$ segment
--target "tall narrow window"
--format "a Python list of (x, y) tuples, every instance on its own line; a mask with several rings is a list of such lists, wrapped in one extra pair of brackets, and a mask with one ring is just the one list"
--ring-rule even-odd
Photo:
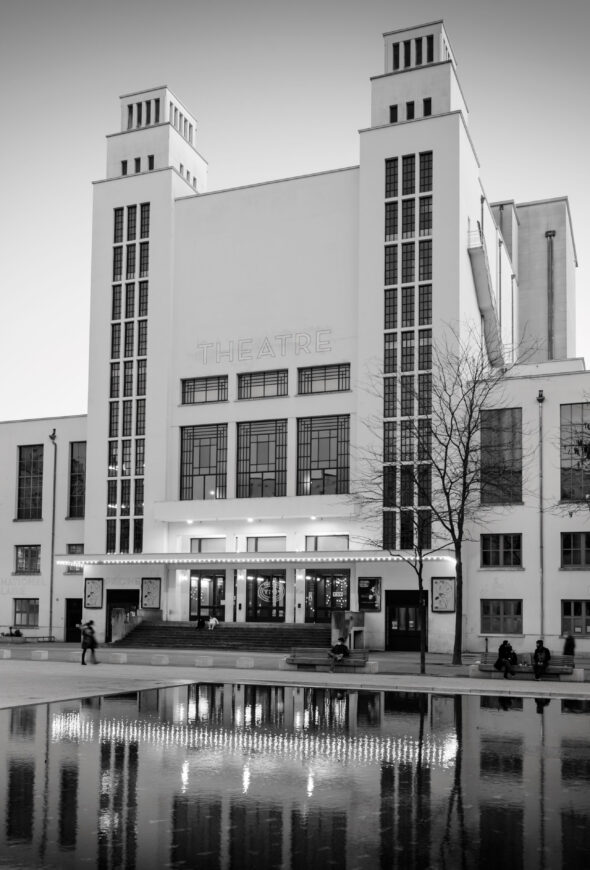
[(139, 317), (147, 317), (148, 311), (148, 281), (139, 281), (139, 291), (138, 314)]
[(130, 104), (127, 107), (127, 129), (131, 129), (133, 125), (133, 106), (134, 105)]
[(154, 100), (154, 123), (157, 123), (156, 124), (160, 122), (160, 99), (158, 98)]
[(70, 442), (69, 485), (69, 505), (68, 514), (69, 518), (83, 518), (85, 515), (85, 494), (86, 472), (86, 441)]
[(432, 285), (428, 284), (419, 286), (419, 326), (430, 324), (432, 321)]
[(396, 241), (398, 236), (398, 203), (397, 202), (389, 202), (385, 203), (385, 241)]
[(340, 416), (302, 418), (298, 420), (297, 477), (297, 495), (307, 495), (336, 493), (340, 494), (347, 493), (349, 489), (349, 432), (350, 424), (348, 415)]
[(119, 403), (115, 401), (109, 403), (109, 437), (114, 438), (118, 437), (119, 419)]
[(139, 278), (143, 278), (148, 275), (149, 267), (149, 242), (141, 242), (140, 245), (139, 274)]
[(137, 363), (137, 370), (136, 393), (139, 396), (144, 396), (146, 392), (146, 383), (147, 363), (147, 359), (140, 359)]
[(424, 197), (421, 197), (419, 201), (419, 232), (420, 236), (428, 235), (432, 235), (432, 196), (428, 196)]
[(522, 501), (522, 409), (518, 408), (482, 410), (481, 419), (481, 503), (491, 504), (518, 503)]
[(135, 434), (138, 436), (145, 436), (146, 416), (146, 404), (145, 399), (136, 399), (136, 413)]
[(385, 418), (389, 418), (397, 416), (396, 404), (397, 386), (396, 378), (392, 377), (384, 378), (384, 400), (383, 415)]
[(148, 323), (147, 320), (139, 320), (138, 323), (138, 330), (137, 353), (138, 356), (143, 356), (147, 355), (147, 327)]
[(267, 421), (238, 423), (237, 494), (238, 498), (286, 496), (287, 420), (271, 420)]
[(394, 71), (398, 70), (400, 67), (400, 46), (399, 42), (392, 45), (392, 67)]
[(426, 38), (427, 44), (427, 55), (426, 59), (427, 63), (432, 63), (434, 58), (434, 36), (429, 34)]
[(110, 372), (110, 398), (118, 398), (120, 389), (120, 363), (116, 362), (117, 363), (111, 363)]
[(384, 329), (397, 329), (397, 289), (385, 289), (384, 320)]
[(140, 207), (140, 237), (143, 239), (149, 237), (150, 231), (150, 203), (142, 203)]
[(431, 116), (432, 112), (432, 99), (429, 97), (423, 99), (423, 113), (424, 117)]
[(398, 158), (389, 158), (385, 160), (385, 198), (398, 197)]
[(145, 101), (145, 121), (146, 125), (150, 125), (151, 123), (151, 102), (152, 101), (149, 100)]
[(422, 65), (423, 61), (422, 48), (422, 37), (415, 39), (415, 65)]
[(419, 281), (425, 281), (432, 280), (432, 241), (430, 240), (419, 241)]
[(395, 373), (397, 370), (397, 333), (385, 333), (384, 338), (384, 374)]
[(414, 153), (409, 155), (404, 155), (402, 159), (402, 195), (409, 195), (415, 193), (415, 176), (416, 162)]
[(124, 342), (124, 357), (130, 357), (134, 355), (134, 325), (133, 321), (128, 321), (125, 323)]
[(560, 457), (561, 479), (561, 499), (565, 501), (584, 501), (590, 491), (590, 401), (560, 405)]
[(133, 395), (133, 374), (134, 364), (132, 360), (124, 362), (123, 394), (124, 397), (129, 397)]
[(392, 124), (398, 122), (398, 108), (397, 104), (393, 105), (390, 105), (389, 110), (389, 122)]
[(132, 433), (133, 402), (130, 400), (125, 400), (122, 404), (123, 413), (122, 416), (122, 437), (130, 437)]
[(120, 357), (121, 347), (121, 323), (117, 323), (111, 325), (111, 359), (116, 359)]
[(406, 239), (415, 236), (415, 200), (413, 199), (402, 200), (402, 238)]
[(27, 445), (18, 448), (18, 484), (17, 507), (17, 519), (25, 520), (42, 519), (43, 469), (43, 445)]
[(122, 263), (123, 251), (122, 246), (118, 246), (113, 249), (113, 281), (120, 281), (122, 277)]
[(403, 327), (410, 327), (414, 326), (415, 312), (414, 298), (415, 296), (415, 290), (414, 286), (402, 287), (402, 302), (401, 325)]
[(182, 427), (181, 435), (180, 500), (224, 499), (226, 495), (227, 441), (227, 423), (208, 426), (198, 426)]
[(137, 228), (137, 206), (132, 205), (127, 207), (127, 240), (130, 241), (135, 240), (136, 236)]
[(414, 101), (407, 101), (406, 104), (406, 120), (413, 120), (415, 116), (415, 105)]
[(433, 184), (433, 151), (419, 153), (419, 166), (420, 176), (419, 189), (421, 193), (431, 191)]
[(402, 245), (402, 275), (401, 277), (402, 283), (409, 283), (415, 281), (415, 243), (411, 242)]
[(135, 277), (136, 261), (136, 244), (128, 244), (127, 247), (126, 272), (126, 276), (127, 280), (131, 279)]
[(404, 67), (409, 67), (411, 64), (411, 40), (407, 40), (403, 42), (404, 52)]
[(418, 368), (421, 370), (427, 370), (432, 368), (432, 329), (424, 329), (419, 331), (419, 349)]
[(125, 290), (125, 318), (130, 319), (134, 317), (135, 303), (135, 283), (127, 283)]
[(121, 316), (122, 305), (121, 294), (121, 285), (117, 284), (112, 286), (112, 295), (111, 318), (113, 321), (120, 320)]
[(384, 281), (385, 285), (393, 285), (397, 284), (397, 278), (398, 268), (397, 264), (398, 256), (398, 252), (397, 245), (387, 245), (384, 249), (384, 256), (385, 260), (384, 269)]
[(120, 244), (123, 240), (123, 230), (124, 212), (123, 208), (114, 208), (114, 236), (113, 240), (115, 244)]

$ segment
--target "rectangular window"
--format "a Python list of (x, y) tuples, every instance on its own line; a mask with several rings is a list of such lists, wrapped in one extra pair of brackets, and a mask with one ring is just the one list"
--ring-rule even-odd
[(415, 234), (415, 199), (409, 199), (407, 200), (402, 200), (402, 238), (412, 238)]
[(432, 329), (424, 329), (419, 331), (419, 343), (418, 366), (419, 370), (428, 370), (432, 368)]
[(122, 417), (122, 431), (121, 433), (123, 437), (130, 437), (132, 433), (133, 402), (130, 400), (125, 400), (122, 404), (122, 408), (123, 412)]
[(117, 246), (113, 248), (113, 281), (120, 281), (122, 278), (122, 262), (123, 250), (122, 246)]
[(148, 323), (147, 320), (139, 320), (138, 323), (138, 330), (137, 353), (138, 356), (147, 356), (147, 327)]
[(385, 333), (384, 338), (384, 373), (388, 374), (397, 372), (397, 333)]
[(124, 366), (123, 394), (126, 398), (133, 394), (133, 361), (125, 361)]
[(432, 99), (429, 97), (423, 99), (423, 113), (424, 117), (431, 116), (432, 112)]
[(386, 289), (384, 299), (384, 329), (397, 329), (397, 289)]
[(419, 326), (430, 324), (432, 321), (432, 285), (428, 284), (419, 286)]
[[(431, 459), (432, 453), (432, 442), (431, 421), (429, 420), (422, 419), (418, 420), (417, 443), (417, 457), (418, 461), (426, 461)], [(422, 377), (430, 377), (428, 376), (419, 376)]]
[(135, 440), (135, 474), (138, 476), (143, 476), (144, 472), (144, 465), (145, 443), (144, 439), (140, 438)]
[(135, 278), (135, 273), (136, 267), (135, 263), (136, 257), (136, 244), (128, 244), (126, 247), (127, 252), (126, 257), (126, 278), (127, 280)]
[[(66, 551), (68, 555), (80, 555), (84, 554), (84, 544), (66, 544)], [(66, 567), (66, 574), (80, 574), (84, 572), (82, 566), (78, 566), (71, 564)]]
[(181, 380), (181, 398), (182, 404), (196, 404), (223, 401), (227, 401), (228, 395), (228, 375), (186, 379)]
[(429, 34), (426, 38), (427, 45), (426, 58), (426, 63), (433, 63), (434, 47), (434, 36)]
[(393, 465), (388, 465), (383, 467), (383, 507), (392, 507), (397, 506), (397, 467)]
[(407, 40), (403, 42), (404, 54), (404, 67), (409, 67), (411, 64), (411, 40)]
[(400, 505), (404, 507), (414, 506), (414, 467), (411, 465), (402, 465), (400, 471)]
[(590, 601), (586, 600), (562, 600), (561, 604), (562, 612), (561, 631), (562, 635), (582, 636), (586, 636), (590, 635)]
[(125, 322), (124, 335), (124, 357), (130, 357), (134, 355), (134, 323), (130, 321)]
[(422, 465), (417, 467), (416, 484), (417, 482), (417, 500), (418, 506), (428, 506), (431, 504), (432, 492), (432, 486), (431, 465)]
[(432, 280), (432, 240), (419, 241), (419, 281), (427, 281)]
[(580, 532), (561, 533), (561, 567), (586, 567), (590, 566), (590, 533)]
[(389, 158), (385, 160), (385, 198), (392, 198), (398, 196), (398, 157), (394, 158)]
[(415, 367), (415, 337), (413, 331), (402, 332), (401, 353), (401, 372), (413, 371)]
[(119, 553), (129, 553), (130, 528), (130, 523), (129, 519), (120, 519), (119, 540)]
[(271, 420), (266, 421), (238, 423), (237, 430), (238, 443), (237, 462), (237, 498), (256, 498), (282, 496), (286, 495), (287, 433), (287, 420)]
[[(145, 421), (146, 406), (145, 399), (136, 399), (136, 412), (135, 435), (140, 436), (145, 436), (145, 427), (146, 419)], [(125, 431), (122, 435), (126, 435)]]
[(31, 628), (38, 627), (39, 623), (39, 598), (16, 598), (14, 601), (14, 614), (13, 625), (19, 627), (27, 627)]
[(396, 550), (396, 519), (397, 515), (395, 511), (388, 510), (383, 512), (383, 550)]
[(397, 273), (398, 269), (397, 262), (398, 252), (397, 245), (387, 245), (384, 250), (385, 252), (384, 279), (385, 285), (397, 285)]
[(18, 484), (17, 507), (17, 520), (31, 520), (42, 519), (43, 464), (44, 445), (29, 445), (18, 447)]
[(111, 318), (113, 321), (120, 320), (121, 316), (122, 307), (121, 300), (121, 285), (113, 285), (112, 290)]
[(398, 202), (387, 202), (385, 205), (385, 242), (397, 240), (398, 234)]
[(137, 361), (136, 396), (144, 396), (146, 392), (147, 364), (147, 359), (141, 359)]
[(349, 461), (350, 419), (348, 415), (301, 418), (297, 421), (298, 429), (297, 460), (297, 495), (334, 494), (343, 494), (349, 492)]
[(428, 196), (424, 197), (421, 197), (419, 201), (419, 232), (420, 236), (428, 235), (432, 235), (432, 196)]
[(124, 210), (122, 207), (114, 208), (114, 236), (113, 240), (114, 244), (118, 244), (122, 243), (123, 239), (123, 232)]
[(148, 155), (148, 170), (150, 171), (154, 170), (154, 164), (155, 166), (154, 159), (154, 155)]
[(415, 39), (415, 63), (417, 66), (422, 65), (423, 61), (422, 46), (422, 37)]
[(401, 325), (403, 327), (410, 327), (414, 326), (415, 311), (414, 304), (415, 290), (414, 286), (402, 287), (402, 302)]
[(160, 122), (160, 99), (158, 98), (154, 100), (154, 123), (157, 124)]
[(134, 161), (134, 170), (136, 174), (140, 172), (141, 170), (141, 158), (137, 157), (136, 157)]
[(126, 176), (128, 171), (128, 161), (126, 160), (122, 160), (121, 163), (121, 174), (122, 176)]
[(109, 403), (109, 437), (114, 438), (118, 437), (119, 411), (119, 403), (115, 401)]
[(148, 311), (148, 281), (140, 281), (139, 286), (138, 317), (147, 317)]
[(131, 460), (132, 440), (128, 438), (122, 440), (121, 467), (121, 476), (127, 477), (131, 475)]
[(106, 525), (106, 530), (105, 553), (110, 554), (115, 553), (116, 547), (116, 520), (107, 520)]
[(287, 395), (288, 385), (288, 370), (278, 370), (238, 374), (238, 399), (244, 399), (263, 398), (281, 396)]
[(131, 480), (128, 478), (121, 481), (120, 511), (120, 516), (129, 516), (130, 512), (130, 502), (131, 484)]
[(433, 183), (433, 151), (419, 153), (420, 179), (419, 187), (420, 193), (431, 191)]
[(393, 123), (397, 123), (398, 119), (398, 108), (397, 104), (395, 105), (390, 105), (389, 110), (389, 122), (393, 124)]
[(127, 283), (125, 291), (125, 318), (130, 319), (134, 317), (135, 301), (135, 283)]
[(116, 323), (111, 326), (111, 358), (116, 359), (120, 357), (121, 347), (121, 323)]
[(402, 462), (412, 462), (414, 459), (414, 422), (411, 420), (401, 420), (400, 443), (400, 458)]
[(522, 408), (484, 410), (481, 414), (481, 501), (485, 504), (505, 504), (522, 502)]
[(400, 44), (395, 42), (392, 46), (392, 67), (394, 71), (400, 69)]
[(193, 426), (181, 428), (180, 500), (226, 499), (227, 439), (227, 423), (209, 426)]
[(149, 237), (150, 231), (150, 203), (142, 203), (140, 207), (140, 238), (145, 239)]
[(560, 406), (560, 443), (561, 499), (565, 501), (585, 501), (590, 491), (590, 401), (570, 404), (564, 404)]
[(116, 477), (118, 473), (118, 440), (112, 440), (108, 442), (108, 477)]
[(140, 242), (139, 278), (147, 277), (149, 270), (149, 242)]
[(396, 439), (396, 434), (397, 424), (394, 422), (385, 422), (383, 430), (383, 462), (397, 462)]
[(127, 129), (131, 129), (133, 124), (133, 106), (134, 105), (130, 104), (127, 107)]
[(127, 241), (131, 241), (135, 240), (136, 236), (137, 228), (137, 205), (131, 205), (127, 207)]
[(349, 535), (319, 535), (317, 536), (306, 536), (305, 543), (305, 551), (347, 551), (349, 548)]
[(412, 549), (414, 546), (414, 512), (411, 510), (402, 510), (400, 513), (400, 549)]
[(416, 163), (414, 154), (409, 155), (404, 155), (402, 158), (402, 195), (410, 195), (415, 193), (415, 167)]
[(420, 374), (418, 377), (418, 415), (427, 415), (432, 413), (432, 374)]
[(481, 599), (481, 633), (502, 635), (517, 634), (522, 634), (522, 599)]
[(41, 552), (41, 545), (17, 545), (15, 548), (15, 574), (39, 574), (41, 570), (40, 562)]
[(142, 125), (142, 104), (143, 103), (140, 102), (136, 103), (136, 126), (139, 127)]
[(261, 536), (259, 537), (247, 537), (247, 552), (286, 552), (286, 536)]
[(135, 516), (142, 516), (144, 508), (144, 481), (142, 477), (134, 481), (134, 512)]
[(226, 551), (226, 538), (222, 537), (204, 538), (192, 538), (190, 541), (190, 552), (195, 553), (218, 553)]
[(151, 102), (152, 101), (149, 100), (145, 101), (145, 121), (146, 125), (150, 125), (151, 123)]
[(329, 392), (346, 391), (350, 389), (350, 363), (344, 363), (335, 365), (307, 367), (298, 369), (298, 394), (304, 394), (325, 393)]
[(396, 407), (396, 377), (389, 377), (384, 379), (384, 403), (383, 414), (385, 418), (389, 418), (397, 416)]
[(407, 101), (406, 104), (406, 120), (413, 120), (415, 116), (415, 106), (414, 101)]
[(68, 518), (84, 518), (85, 514), (85, 494), (86, 472), (86, 441), (78, 441), (76, 442), (70, 442), (69, 473), (69, 497)]
[(410, 417), (414, 415), (415, 396), (414, 377), (413, 375), (406, 375), (401, 377), (400, 415), (403, 417)]
[(480, 537), (481, 559), (481, 567), (522, 567), (521, 542), (521, 534), (482, 534)]
[(415, 242), (409, 242), (402, 245), (402, 272), (401, 279), (402, 283), (410, 283), (415, 281)]

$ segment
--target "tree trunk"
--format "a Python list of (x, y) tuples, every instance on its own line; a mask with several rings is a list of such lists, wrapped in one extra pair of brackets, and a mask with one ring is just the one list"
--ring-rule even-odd
[(463, 589), (462, 572), (462, 554), (460, 545), (455, 545), (456, 572), (456, 603), (455, 626), (455, 634), (452, 665), (462, 665), (462, 620), (463, 612), (462, 593)]
[(425, 596), (422, 577), (419, 575), (419, 604), (420, 626), (420, 673), (425, 675), (425, 661), (426, 639), (427, 617), (427, 612)]

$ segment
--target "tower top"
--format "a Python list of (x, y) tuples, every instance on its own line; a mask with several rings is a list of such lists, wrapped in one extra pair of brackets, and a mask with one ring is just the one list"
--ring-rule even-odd
[(456, 67), (455, 59), (445, 30), (443, 20), (384, 33), (385, 63), (385, 73), (398, 72), (430, 64), (450, 61)]

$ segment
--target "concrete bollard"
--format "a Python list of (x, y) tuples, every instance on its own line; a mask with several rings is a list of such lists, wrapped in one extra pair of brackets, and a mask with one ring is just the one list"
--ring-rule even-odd
[(7, 649), (1, 649), (0, 652), (0, 659), (11, 659), (12, 655), (11, 650)]
[(194, 666), (199, 667), (208, 668), (213, 667), (213, 656), (208, 656), (202, 655), (204, 656), (197, 656), (194, 661)]
[(153, 665), (169, 665), (170, 660), (168, 655), (160, 654), (151, 655), (150, 662)]
[(48, 650), (31, 650), (31, 660), (48, 660)]
[(237, 668), (254, 668), (254, 659), (251, 657), (242, 656), (237, 658), (236, 665)]
[(127, 653), (117, 652), (110, 652), (108, 655), (108, 663), (116, 663), (123, 664), (128, 662), (128, 658)]

